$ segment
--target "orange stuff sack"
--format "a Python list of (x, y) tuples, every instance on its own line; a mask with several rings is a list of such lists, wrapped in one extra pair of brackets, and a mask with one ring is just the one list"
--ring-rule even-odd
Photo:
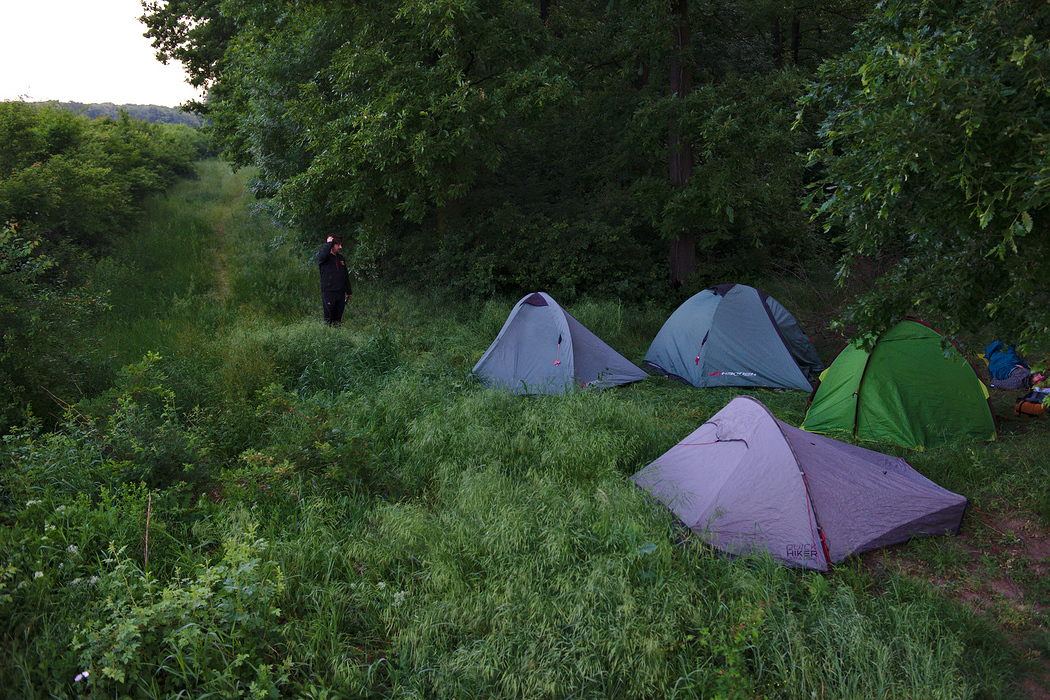
[(1027, 400), (1022, 397), (1017, 400), (1014, 411), (1016, 416), (1041, 416), (1045, 414), (1046, 408), (1041, 402), (1035, 402)]

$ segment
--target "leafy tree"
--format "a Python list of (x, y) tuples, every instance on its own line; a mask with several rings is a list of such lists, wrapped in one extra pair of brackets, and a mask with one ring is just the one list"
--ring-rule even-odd
[(127, 104), (119, 105), (112, 103), (52, 102), (34, 102), (35, 107), (45, 105), (58, 108), (93, 119), (108, 117), (115, 120), (120, 118), (121, 112), (125, 112), (133, 119), (153, 123), (177, 124), (197, 128), (202, 126), (203, 120), (199, 115), (178, 108), (155, 105)]
[[(208, 88), (208, 117), (225, 158), (238, 166), (258, 166), (257, 195), (272, 199), (279, 213), (313, 240), (333, 230), (359, 240), (359, 265), (376, 260), (402, 272), (443, 249), (449, 277), (472, 277), (471, 289), (538, 284), (541, 278), (522, 279), (506, 254), (512, 249), (528, 250), (532, 270), (553, 269), (569, 248), (632, 256), (640, 266), (611, 267), (596, 276), (636, 274), (619, 288), (657, 285), (648, 262), (651, 247), (680, 239), (686, 246), (676, 280), (693, 272), (695, 244), (724, 246), (717, 259), (744, 261), (757, 245), (768, 253), (812, 239), (807, 220), (796, 210), (804, 175), (793, 160), (805, 137), (786, 128), (804, 71), (822, 54), (836, 51), (864, 0), (817, 3), (759, 0), (619, 3), (600, 0), (568, 3), (515, 0), (417, 0), (395, 3), (321, 1), (297, 3), (192, 0), (147, 4), (147, 25), (168, 56), (182, 50)], [(594, 276), (582, 273), (560, 280), (567, 290), (593, 288)], [(207, 50), (199, 43), (209, 22), (222, 37)], [(433, 266), (424, 264), (416, 274), (429, 277)], [(783, 16), (787, 40), (777, 33)]]
[[(623, 36), (641, 51), (636, 66), (643, 66), (646, 79), (635, 83), (640, 89), (618, 145), (622, 154), (630, 153), (639, 167), (633, 186), (636, 204), (661, 239), (672, 241), (672, 280), (679, 284), (692, 272), (699, 272), (701, 284), (761, 267), (755, 259), (793, 259), (797, 252), (814, 249), (814, 235), (792, 198), (802, 194), (805, 174), (796, 158), (809, 136), (804, 131), (791, 133), (790, 125), (806, 72), (815, 66), (813, 58), (835, 50), (868, 3), (842, 2), (823, 4), (745, 1), (689, 3), (688, 17), (683, 16), (684, 4), (676, 4), (677, 13), (651, 13), (659, 19), (642, 24), (628, 24)], [(792, 17), (793, 37), (789, 61), (776, 31), (782, 17)], [(695, 247), (708, 253), (692, 263), (690, 253)], [(682, 38), (684, 23), (693, 27), (689, 43)], [(667, 65), (666, 76), (654, 68)]]
[[(669, 63), (670, 97), (679, 100), (688, 99), (693, 88), (690, 42), (691, 35), (687, 0), (673, 0), (671, 11), (673, 22), (673, 48)], [(694, 167), (693, 143), (684, 133), (681, 117), (672, 111), (667, 137), (671, 188), (687, 188), (691, 184)], [(696, 272), (696, 250), (695, 231), (693, 225), (685, 225), (672, 237), (670, 261), (672, 283), (676, 286), (683, 285), (687, 276)]]
[(313, 229), (345, 226), (346, 219), (363, 221), (364, 231), (383, 231), (395, 215), (418, 221), (434, 208), (449, 208), (471, 187), (480, 169), (492, 169), (501, 159), (500, 139), (538, 107), (566, 89), (556, 65), (542, 50), (543, 31), (536, 10), (524, 2), (452, 2), (271, 4), (225, 3), (221, 8), (232, 16), (239, 30), (227, 54), (227, 65), (221, 82), (213, 89), (211, 113), (220, 142), (234, 163), (254, 163), (262, 169), (263, 193), (273, 194), (299, 223)]
[(1046, 148), (1050, 106), (1047, 78), (1050, 73), (1050, 5), (1040, 1), (953, 0), (921, 3), (887, 0), (858, 30), (856, 46), (847, 54), (825, 64), (804, 102), (805, 109), (827, 112), (819, 130), (820, 146), (810, 153), (810, 161), (823, 174), (808, 203), (845, 248), (839, 277), (845, 281), (855, 263), (878, 257), (893, 264), (871, 292), (858, 300), (842, 317), (842, 324), (856, 324), (859, 334), (881, 331), (907, 314), (921, 314), (941, 324), (950, 335), (990, 325), (1005, 337), (1044, 342), (1050, 339), (1045, 315), (1050, 296), (1039, 267), (1048, 255), (1050, 164)]
[[(651, 171), (637, 178), (633, 185), (639, 210), (664, 239), (675, 239), (675, 233), (693, 225), (697, 246), (711, 254), (698, 258), (698, 271), (703, 279), (714, 279), (736, 271), (766, 267), (771, 261), (811, 256), (817, 243), (803, 212), (790, 204), (803, 192), (804, 164), (796, 155), (803, 142), (801, 134), (790, 132), (796, 97), (801, 93), (802, 75), (788, 69), (761, 76), (731, 76), (720, 82), (699, 86), (682, 102), (680, 128), (696, 142), (697, 153), (688, 184), (676, 187), (661, 171)], [(637, 142), (656, 152), (662, 145), (652, 120), (659, 120), (663, 102), (636, 114), (630, 128)]]
[[(165, 64), (172, 59), (180, 61), (189, 78), (190, 84), (198, 88), (208, 88), (217, 82), (221, 76), (226, 48), (236, 29), (234, 22), (220, 12), (221, 0), (142, 0), (144, 15), (139, 19), (148, 27), (144, 35), (152, 39), (158, 60)], [(200, 103), (190, 103), (187, 107), (200, 112), (207, 112), (207, 105)]]

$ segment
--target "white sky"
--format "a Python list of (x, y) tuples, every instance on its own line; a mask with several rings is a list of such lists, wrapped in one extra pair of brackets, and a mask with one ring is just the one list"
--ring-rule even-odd
[(174, 60), (165, 66), (155, 59), (150, 39), (142, 36), (147, 27), (136, 19), (144, 14), (140, 0), (0, 0), (0, 100), (46, 101), (51, 100), (91, 103), (146, 104), (174, 107), (190, 99), (199, 99), (203, 96), (185, 82), (181, 64)]

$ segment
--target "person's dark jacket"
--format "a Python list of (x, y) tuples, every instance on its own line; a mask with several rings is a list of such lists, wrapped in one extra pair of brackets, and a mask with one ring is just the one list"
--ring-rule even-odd
[(352, 290), (347, 265), (342, 255), (338, 254), (330, 254), (335, 243), (330, 241), (326, 243), (318, 252), (317, 259), (319, 266), (321, 293), (342, 293), (346, 295), (352, 295)]

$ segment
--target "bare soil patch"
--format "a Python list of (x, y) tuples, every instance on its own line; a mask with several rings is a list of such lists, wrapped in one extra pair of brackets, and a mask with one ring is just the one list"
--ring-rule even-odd
[(982, 511), (972, 508), (967, 514), (962, 532), (947, 542), (952, 555), (933, 559), (918, 557), (905, 546), (891, 547), (861, 556), (862, 565), (874, 575), (894, 573), (918, 580), (928, 581), (945, 595), (968, 608), (997, 627), (1017, 648), (1022, 657), (1032, 662), (1034, 670), (1020, 684), (1025, 697), (1034, 700), (1050, 700), (1050, 661), (1034, 643), (1050, 632), (1050, 530), (1022, 513), (1005, 507)]

